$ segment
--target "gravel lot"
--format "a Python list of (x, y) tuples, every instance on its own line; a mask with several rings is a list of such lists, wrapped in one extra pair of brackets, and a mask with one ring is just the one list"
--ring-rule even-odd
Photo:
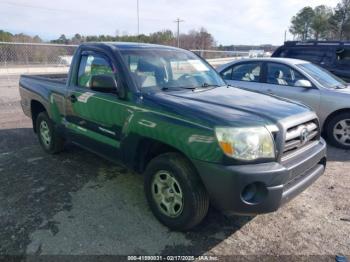
[[(53, 156), (45, 154), (41, 149), (31, 128), (31, 121), (23, 115), (20, 107), (17, 87), (12, 84), (1, 84), (0, 89), (0, 255), (49, 254), (92, 254), (129, 255), (136, 254), (147, 255), (156, 254), (201, 255), (329, 255), (328, 260), (332, 260), (336, 254), (350, 255), (350, 152), (329, 147), (328, 152), (329, 160), (326, 173), (308, 189), (277, 212), (255, 217), (227, 217), (214, 210), (210, 210), (208, 217), (200, 227), (186, 234), (171, 232), (154, 218), (146, 203), (143, 192), (142, 176), (131, 172), (121, 166), (112, 164), (92, 154), (69, 144), (66, 151), (58, 155)], [(0, 79), (0, 83), (7, 81), (14, 82), (16, 77)]]

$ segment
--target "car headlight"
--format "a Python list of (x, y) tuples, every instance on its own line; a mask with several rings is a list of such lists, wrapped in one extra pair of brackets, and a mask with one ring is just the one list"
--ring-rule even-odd
[(233, 158), (241, 160), (253, 160), (261, 158), (275, 158), (275, 147), (273, 138), (270, 132), (264, 127), (249, 127), (245, 128), (223, 127), (216, 127), (215, 131), (217, 139), (221, 148), (226, 155)]

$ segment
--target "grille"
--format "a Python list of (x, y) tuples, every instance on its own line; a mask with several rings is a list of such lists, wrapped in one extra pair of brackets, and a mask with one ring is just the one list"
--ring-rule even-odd
[(286, 157), (292, 154), (300, 149), (309, 145), (315, 141), (319, 140), (319, 127), (317, 119), (310, 121), (291, 127), (287, 129), (285, 141), (283, 151), (282, 157)]

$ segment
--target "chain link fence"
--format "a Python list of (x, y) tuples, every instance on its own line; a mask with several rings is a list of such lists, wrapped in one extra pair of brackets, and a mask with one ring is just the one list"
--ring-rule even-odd
[(66, 65), (68, 61), (67, 59), (72, 56), (77, 46), (75, 45), (41, 44), (43, 43), (20, 43), (4, 42), (0, 42), (0, 67), (23, 66), (38, 66), (44, 65), (59, 66)]
[[(72, 57), (77, 45), (68, 45), (39, 43), (26, 43), (0, 42), (0, 86), (17, 86), (19, 74), (32, 74), (55, 73), (67, 73), (72, 59)], [(251, 56), (248, 51), (229, 51), (207, 50), (191, 50), (207, 60), (215, 67), (221, 64), (227, 63), (233, 60)]]
[[(68, 71), (72, 56), (77, 46), (71, 45), (43, 44), (45, 43), (24, 43), (0, 42), (0, 87), (15, 87), (18, 85), (19, 75), (24, 74), (60, 73), (67, 73)], [(3, 88), (2, 95), (5, 91)]]
[(234, 60), (249, 57), (249, 51), (231, 51), (211, 50), (190, 50), (202, 57), (206, 59), (212, 66), (216, 67), (222, 64), (228, 63)]
[(77, 46), (73, 45), (43, 44), (45, 43), (24, 43), (0, 42), (0, 87), (4, 87), (17, 86), (18, 80), (20, 74), (30, 74), (53, 73), (64, 73), (68, 72), (73, 54)]
[[(12, 73), (11, 69), (19, 68), (52, 67), (69, 67), (72, 56), (77, 46), (73, 45), (48, 44), (40, 43), (22, 43), (0, 42), (0, 68), (4, 73), (4, 69), (8, 69), (8, 73)], [(228, 51), (206, 50), (190, 50), (209, 60), (209, 61), (213, 59), (234, 59), (245, 56), (248, 56), (249, 52), (245, 51)]]

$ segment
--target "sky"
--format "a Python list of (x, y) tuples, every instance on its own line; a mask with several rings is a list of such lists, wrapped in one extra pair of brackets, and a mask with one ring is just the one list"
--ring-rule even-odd
[[(243, 44), (271, 44), (278, 45), (283, 43), (285, 30), (288, 30), (292, 16), (306, 5), (313, 7), (323, 4), (334, 7), (340, 0), (218, 0), (139, 0), (140, 32), (146, 34), (165, 29), (169, 29), (176, 32), (176, 24), (174, 20), (178, 17), (185, 21), (180, 24), (180, 32), (187, 32), (192, 29), (206, 28), (214, 37), (218, 45)], [(0, 0), (0, 29), (14, 33), (24, 33), (32, 35), (38, 35), (45, 40), (57, 39), (62, 33), (70, 37), (76, 33), (85, 35), (116, 34), (137, 34), (137, 0), (61, 0), (57, 1), (37, 0)], [(287, 39), (291, 40), (292, 36), (288, 32)]]

